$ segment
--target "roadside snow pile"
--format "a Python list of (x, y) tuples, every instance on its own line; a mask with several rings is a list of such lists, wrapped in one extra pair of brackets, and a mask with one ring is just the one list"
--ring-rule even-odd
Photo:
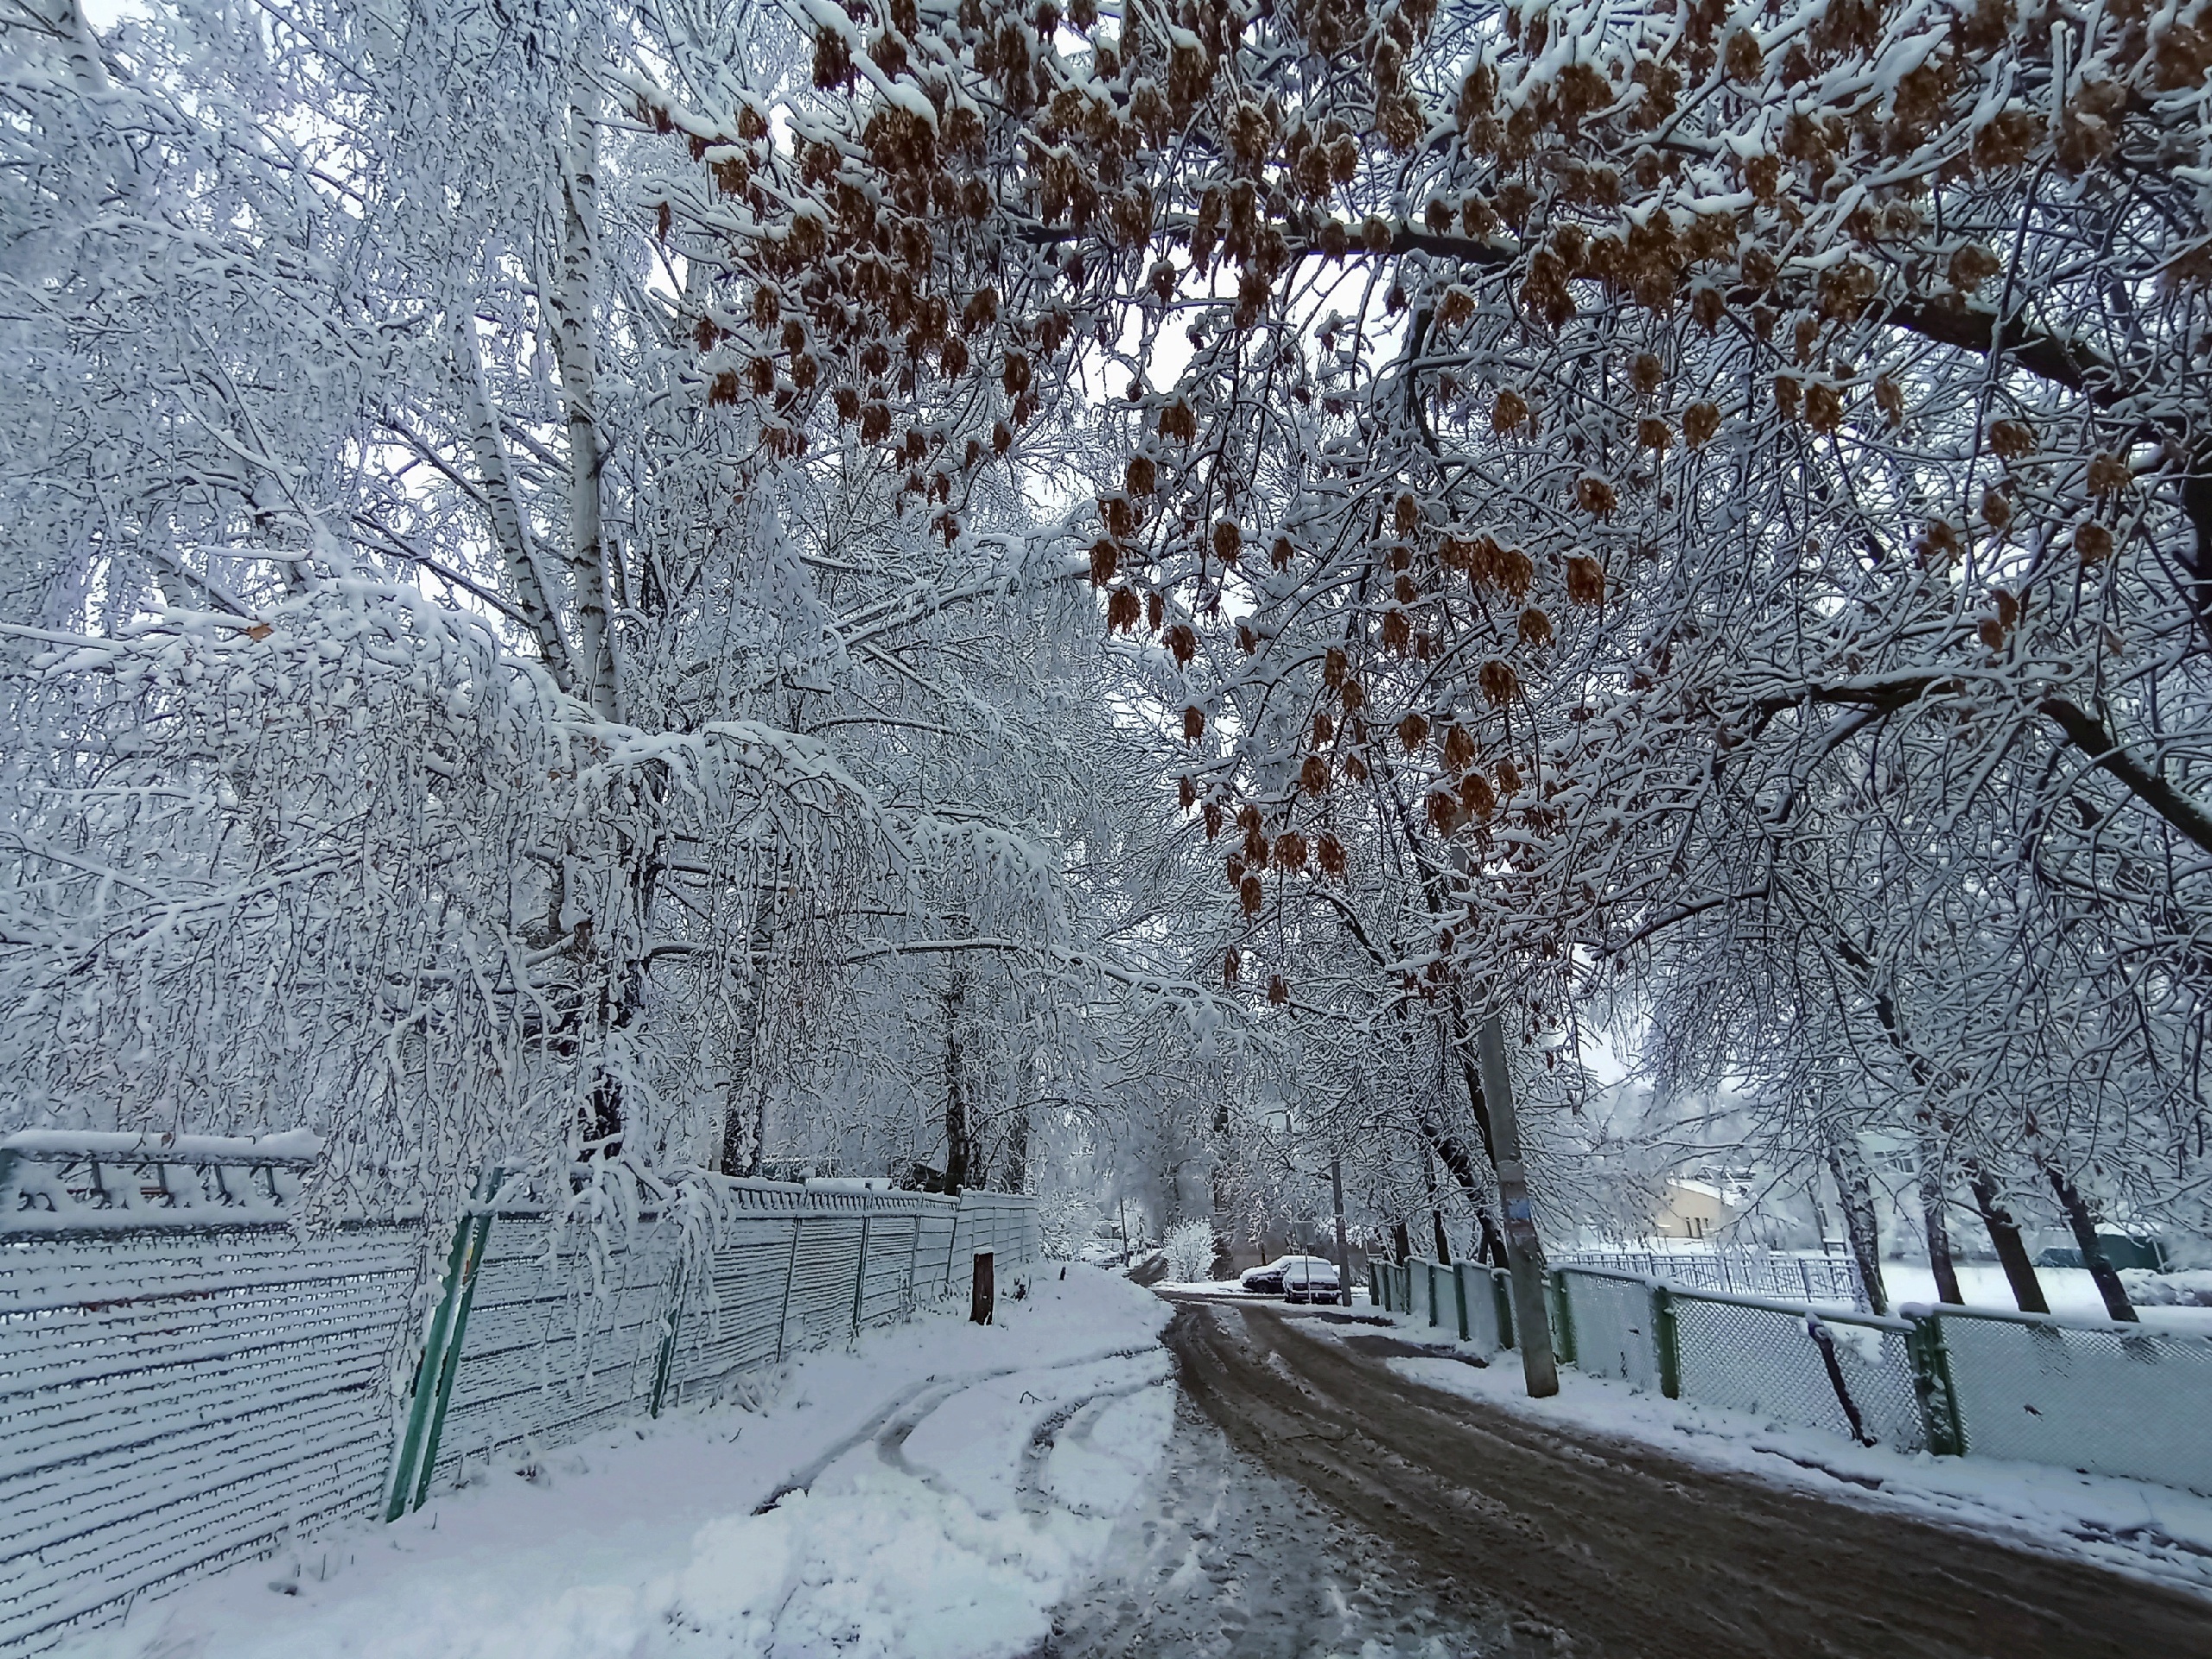
[(640, 1659), (837, 1654), (842, 1659), (988, 1659), (1031, 1651), (1050, 1635), (1050, 1610), (1086, 1583), (1113, 1524), (1164, 1452), (1173, 1416), (1168, 1363), (1156, 1339), (1170, 1310), (1120, 1277), (1073, 1265), (1065, 1281), (1040, 1268), (1026, 1300), (1001, 1295), (993, 1328), (938, 1318), (866, 1334), (851, 1351), (808, 1355), (790, 1364), (758, 1410), (708, 1410), (627, 1427), (486, 1473), (391, 1528), (365, 1526), (208, 1580), (61, 1649), (66, 1659), (285, 1659), (302, 1654), (378, 1659)]
[[(1940, 1458), (1872, 1447), (1708, 1404), (1633, 1391), (1626, 1383), (1562, 1369), (1560, 1395), (1543, 1401), (1528, 1398), (1518, 1354), (1502, 1351), (1485, 1366), (1472, 1365), (1454, 1344), (1427, 1342), (1402, 1325), (1392, 1334), (1438, 1350), (1438, 1357), (1390, 1357), (1390, 1369), (1412, 1381), (1517, 1414), (1645, 1443), (1685, 1459), (1808, 1489), (1823, 1498), (1878, 1510), (1897, 1510), (1981, 1533), (2001, 1535), (2017, 1545), (2082, 1558), (2212, 1597), (2212, 1501), (2168, 1487), (2031, 1464), (1978, 1458)], [(1313, 1332), (1341, 1341), (1343, 1328), (1314, 1322)]]

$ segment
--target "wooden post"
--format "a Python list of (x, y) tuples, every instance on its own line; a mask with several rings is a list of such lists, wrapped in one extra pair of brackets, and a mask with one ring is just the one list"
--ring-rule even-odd
[(1518, 1340), (1529, 1396), (1545, 1397), (1557, 1394), (1559, 1384), (1546, 1305), (1546, 1264), (1541, 1242), (1535, 1224), (1518, 1133), (1517, 1117), (1500, 1021), (1494, 1014), (1484, 1019), (1478, 1037), (1481, 1082), (1492, 1130)]
[(995, 1300), (994, 1252), (980, 1251), (974, 1254), (971, 1293), (971, 1322), (980, 1325), (992, 1324)]

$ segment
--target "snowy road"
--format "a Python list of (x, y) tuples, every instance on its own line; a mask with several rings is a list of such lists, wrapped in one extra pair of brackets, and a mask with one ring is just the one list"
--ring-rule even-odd
[[(1182, 1521), (1196, 1539), (1187, 1562), (1144, 1595), (1145, 1572), (1111, 1549), (1128, 1592), (1075, 1611), (1058, 1651), (1073, 1659), (1126, 1654), (1300, 1656), (1356, 1651), (1369, 1638), (1383, 1652), (1716, 1659), (1819, 1655), (1823, 1659), (2161, 1659), (2212, 1655), (2212, 1606), (2160, 1586), (1916, 1519), (1834, 1502), (1601, 1433), (1529, 1419), (1408, 1380), (1382, 1363), (1403, 1344), (1377, 1332), (1322, 1339), (1313, 1320), (1264, 1308), (1186, 1301), (1168, 1332), (1185, 1395), (1224, 1432), (1252, 1474), (1215, 1473), (1193, 1423), (1179, 1423), (1165, 1478), (1198, 1489), (1195, 1503), (1167, 1491), (1159, 1528)], [(1193, 1591), (1210, 1575), (1230, 1587), (1232, 1610), (1274, 1597), (1277, 1613), (1217, 1643), (1192, 1639)], [(1355, 1603), (1340, 1633), (1285, 1612), (1314, 1599), (1307, 1583), (1281, 1577), (1285, 1557), (1324, 1560), (1335, 1600)], [(1380, 1590), (1363, 1610), (1353, 1595), (1371, 1562), (1382, 1569)], [(1224, 1529), (1209, 1537), (1192, 1523), (1196, 1512), (1221, 1513)], [(1263, 1504), (1209, 1503), (1242, 1483)], [(1176, 1556), (1156, 1543), (1143, 1554), (1155, 1578)], [(1408, 1638), (1427, 1618), (1440, 1645), (1426, 1650)], [(1446, 1601), (1429, 1601), (1421, 1585), (1459, 1586)]]
[(1039, 1659), (1461, 1659), (1495, 1656), (1545, 1659), (1567, 1652), (1497, 1606), (1439, 1596), (1424, 1585), (1425, 1567), (1417, 1558), (1340, 1516), (1300, 1484), (1235, 1449), (1217, 1425), (1186, 1399), (1180, 1401), (1164, 1468), (1116, 1530), (1105, 1553), (1106, 1577), (1055, 1618), (1056, 1637)]
[[(1161, 1348), (1167, 1305), (1116, 1277), (1081, 1268), (1041, 1276), (988, 1327), (925, 1318), (779, 1367), (752, 1396), (493, 1460), (393, 1527), (365, 1524), (234, 1568), (70, 1642), (64, 1659), (2212, 1659), (2212, 1599), (1869, 1504), (1889, 1501), (1789, 1464), (1798, 1484), (1675, 1452), (1663, 1421), (1639, 1440), (1514, 1408), (1506, 1377), (1329, 1311), (1179, 1300)], [(1493, 1398), (1452, 1391), (1471, 1377)]]

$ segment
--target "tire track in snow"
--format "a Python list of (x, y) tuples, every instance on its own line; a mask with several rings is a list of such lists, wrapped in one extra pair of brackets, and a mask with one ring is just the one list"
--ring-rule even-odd
[[(900, 1391), (861, 1426), (795, 1471), (752, 1510), (755, 1516), (765, 1514), (791, 1494), (804, 1491), (839, 1461), (873, 1440), (880, 1455), (888, 1465), (934, 1486), (928, 1476), (908, 1466), (902, 1453), (905, 1442), (926, 1417), (957, 1394), (1003, 1378), (1033, 1372), (1052, 1372), (1160, 1352), (1157, 1342), (1103, 1350), (1054, 1362), (994, 1368), (944, 1376), (930, 1376)], [(911, 1408), (926, 1400), (919, 1411)]]

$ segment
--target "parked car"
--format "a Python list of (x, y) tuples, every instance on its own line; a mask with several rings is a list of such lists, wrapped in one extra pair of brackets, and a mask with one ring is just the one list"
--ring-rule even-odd
[(1336, 1300), (1340, 1288), (1340, 1279), (1335, 1264), (1322, 1257), (1293, 1255), (1249, 1270), (1241, 1275), (1240, 1283), (1245, 1293), (1261, 1295), (1280, 1295), (1294, 1303)]

